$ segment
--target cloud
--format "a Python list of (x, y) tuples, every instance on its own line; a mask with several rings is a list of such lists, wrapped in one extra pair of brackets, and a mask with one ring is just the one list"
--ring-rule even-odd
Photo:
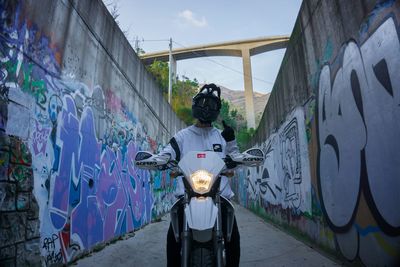
[(199, 19), (196, 16), (191, 10), (184, 10), (178, 14), (178, 17), (181, 18), (187, 23), (196, 27), (203, 27), (207, 26), (207, 22), (204, 16)]

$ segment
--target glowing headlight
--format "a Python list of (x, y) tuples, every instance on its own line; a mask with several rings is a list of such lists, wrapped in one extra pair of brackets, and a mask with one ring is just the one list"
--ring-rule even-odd
[(194, 191), (200, 194), (202, 194), (207, 193), (210, 189), (212, 178), (212, 174), (211, 174), (206, 171), (202, 170), (199, 170), (190, 175), (190, 178), (192, 181), (194, 189)]

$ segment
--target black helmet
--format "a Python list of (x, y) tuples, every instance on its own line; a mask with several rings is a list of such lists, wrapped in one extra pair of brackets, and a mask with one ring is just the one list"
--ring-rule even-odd
[(212, 83), (213, 84), (205, 84), (193, 98), (192, 103), (192, 113), (193, 117), (199, 119), (203, 123), (210, 123), (216, 120), (219, 114), (221, 107), (221, 101), (220, 97), (221, 91), (219, 87)]

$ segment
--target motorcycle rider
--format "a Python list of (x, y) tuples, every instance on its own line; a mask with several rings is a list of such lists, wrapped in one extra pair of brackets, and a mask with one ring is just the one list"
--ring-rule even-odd
[[(228, 153), (240, 153), (235, 139), (234, 130), (223, 122), (224, 130), (221, 132), (212, 126), (212, 122), (216, 120), (219, 114), (221, 107), (221, 91), (219, 87), (214, 84), (205, 84), (193, 98), (192, 103), (192, 111), (193, 117), (197, 119), (195, 124), (180, 131), (174, 136), (163, 150), (158, 155), (169, 154), (172, 160), (180, 160), (188, 151), (201, 151), (210, 150), (218, 153), (224, 159)], [(225, 241), (226, 261), (226, 266), (239, 266), (240, 254), (240, 236), (235, 218), (230, 242)], [(181, 257), (180, 253), (181, 247), (181, 241), (176, 242), (173, 231), (171, 223), (167, 235), (167, 267), (177, 267), (181, 266)], [(221, 196), (230, 199), (234, 196), (228, 181), (228, 177), (223, 176), (220, 184)], [(178, 177), (175, 195), (178, 197), (184, 195), (184, 187), (182, 177)], [(223, 233), (226, 241), (226, 211), (222, 205), (221, 211), (222, 215), (222, 223)], [(178, 213), (180, 225), (180, 229), (182, 229), (183, 213), (183, 207)]]

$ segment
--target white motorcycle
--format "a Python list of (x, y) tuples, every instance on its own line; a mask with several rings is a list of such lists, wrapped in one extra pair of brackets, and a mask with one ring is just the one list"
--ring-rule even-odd
[[(135, 159), (135, 165), (139, 168), (154, 170), (164, 170), (169, 169), (176, 175), (184, 175), (183, 181), (185, 188), (185, 194), (178, 200), (173, 205), (170, 212), (171, 222), (175, 238), (177, 243), (181, 237), (181, 266), (185, 267), (190, 266), (214, 266), (221, 267), (225, 266), (225, 253), (224, 242), (230, 242), (234, 221), (234, 208), (229, 200), (220, 195), (220, 183), (222, 174), (228, 176), (232, 173), (227, 166), (237, 165), (256, 166), (263, 164), (264, 158), (263, 152), (259, 149), (250, 149), (242, 153), (235, 153), (222, 160), (216, 152), (210, 151), (193, 151), (186, 154), (179, 163), (170, 160), (170, 155), (154, 155), (148, 152), (141, 151), (136, 154)], [(227, 240), (224, 240), (222, 226), (221, 207), (226, 207), (226, 228), (226, 234)], [(178, 212), (183, 206), (183, 222), (180, 230), (180, 226)]]

